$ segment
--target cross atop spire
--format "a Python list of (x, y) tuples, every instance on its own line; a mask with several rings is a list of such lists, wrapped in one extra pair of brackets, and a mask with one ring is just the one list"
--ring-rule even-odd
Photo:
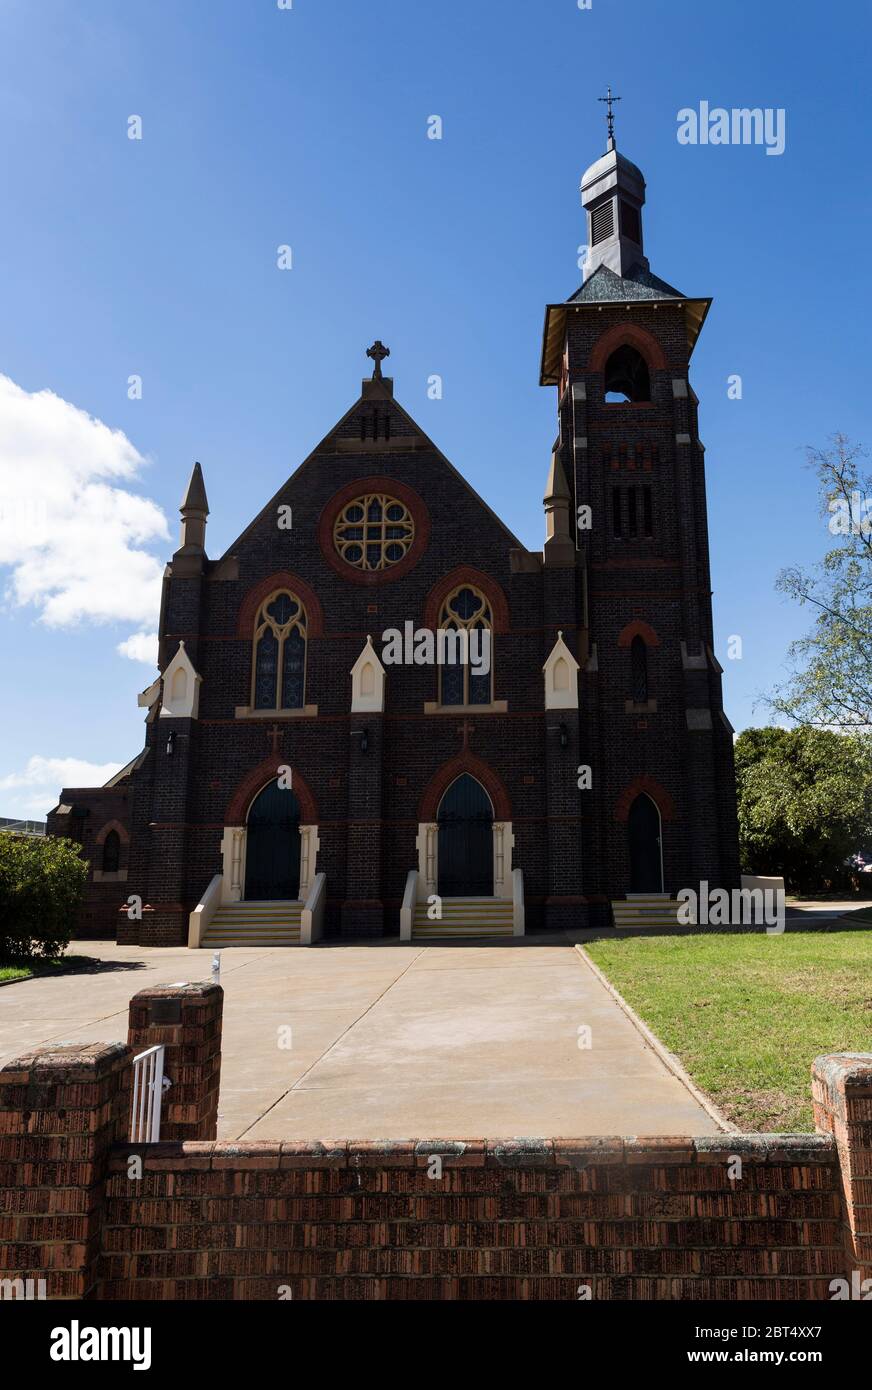
[(390, 355), (390, 349), (384, 346), (380, 340), (376, 340), (372, 346), (366, 350), (366, 355), (374, 361), (373, 380), (382, 380), (382, 370), (381, 365), (383, 360)]
[(603, 97), (599, 97), (598, 101), (607, 103), (608, 140), (608, 149), (611, 150), (615, 148), (614, 130), (614, 121), (613, 104), (622, 99), (620, 96), (612, 96), (610, 84), (607, 89), (607, 95)]

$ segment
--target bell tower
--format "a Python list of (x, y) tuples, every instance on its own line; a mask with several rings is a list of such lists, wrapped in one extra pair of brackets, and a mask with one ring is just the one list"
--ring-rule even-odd
[(674, 893), (702, 881), (731, 888), (739, 883), (732, 730), (722, 708), (721, 667), (714, 653), (705, 486), (705, 450), (699, 435), (697, 397), (690, 382), (690, 361), (711, 301), (685, 295), (652, 272), (643, 248), (642, 212), (646, 189), (641, 170), (616, 149), (611, 91), (607, 150), (581, 177), (581, 199), (587, 217), (588, 253), (583, 284), (565, 301), (546, 306), (541, 383), (557, 386), (559, 431), (552, 474), (565, 480), (571, 531), (586, 596), (588, 658), (579, 672), (580, 761), (592, 768), (592, 787), (582, 795), (582, 877), (588, 902), (613, 900), (631, 892)]

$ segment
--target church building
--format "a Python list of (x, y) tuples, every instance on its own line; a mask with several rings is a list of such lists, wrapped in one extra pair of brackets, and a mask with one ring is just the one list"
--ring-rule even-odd
[(81, 842), (91, 867), (80, 932), (140, 945), (299, 944), (325, 938), (495, 936), (609, 925), (640, 904), (654, 912), (681, 888), (739, 886), (732, 729), (722, 709), (721, 672), (713, 647), (704, 462), (688, 365), (711, 300), (687, 297), (651, 272), (643, 243), (644, 178), (617, 149), (610, 129), (607, 152), (585, 172), (581, 186), (589, 250), (582, 287), (545, 311), (540, 384), (557, 389), (557, 439), (543, 451), (544, 546), (528, 551), (396, 399), (380, 341), (367, 350), (374, 368), (351, 406), (221, 557), (207, 556), (207, 487), (196, 463), (181, 506), (181, 543), (166, 568), (159, 624), (159, 676), (139, 698), (146, 712), (144, 749), (104, 788), (64, 788), (47, 829)]

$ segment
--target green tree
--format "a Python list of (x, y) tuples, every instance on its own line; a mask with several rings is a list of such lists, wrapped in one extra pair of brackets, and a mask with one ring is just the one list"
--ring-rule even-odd
[(0, 959), (12, 960), (33, 957), (58, 957), (68, 945), (87, 876), (88, 867), (78, 846), (70, 841), (52, 836), (30, 837), (0, 832)]
[(816, 613), (811, 633), (790, 645), (791, 675), (769, 700), (770, 708), (796, 722), (847, 730), (872, 729), (872, 475), (861, 465), (867, 455), (860, 446), (852, 445), (846, 436), (837, 433), (828, 449), (808, 449), (808, 462), (818, 476), (821, 515), (827, 519), (827, 531), (837, 542), (810, 571), (795, 566), (781, 571), (775, 587)]
[(868, 736), (848, 735), (807, 726), (792, 729), (770, 727), (745, 729), (735, 744), (740, 844), (744, 872), (782, 874), (789, 890), (813, 893), (827, 888), (842, 891), (850, 885), (851, 874), (846, 862), (851, 854), (868, 846), (872, 837), (872, 741)]

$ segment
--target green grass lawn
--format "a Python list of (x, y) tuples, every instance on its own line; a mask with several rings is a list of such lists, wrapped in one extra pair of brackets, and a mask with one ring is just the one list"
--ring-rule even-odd
[(739, 1127), (747, 1131), (803, 1131), (813, 1129), (810, 1093), (810, 1064), (819, 1053), (845, 1051), (872, 1052), (872, 933), (849, 931), (788, 932), (784, 934), (708, 934), (594, 940), (584, 947), (620, 992), (669, 1049), (679, 1057), (693, 1079)]
[(30, 977), (34, 973), (31, 965), (20, 965), (0, 964), (0, 984)]
[(79, 956), (62, 956), (57, 959), (48, 960), (18, 961), (12, 963), (0, 961), (0, 985), (30, 978), (38, 975), (76, 973), (91, 964), (91, 958)]

